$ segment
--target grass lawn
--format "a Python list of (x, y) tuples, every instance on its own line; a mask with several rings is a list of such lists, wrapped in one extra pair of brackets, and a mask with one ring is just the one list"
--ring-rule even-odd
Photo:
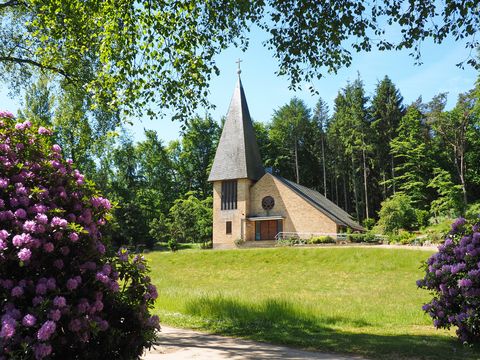
[(278, 248), (274, 249), (248, 249), (224, 251), (205, 251), (193, 250), (174, 253), (156, 252), (148, 254), (152, 271), (152, 277), (159, 290), (156, 312), (161, 318), (162, 323), (174, 326), (201, 329), (221, 334), (237, 336), (310, 349), (317, 349), (331, 352), (354, 353), (377, 359), (480, 359), (480, 348), (465, 348), (454, 339), (454, 332), (436, 330), (420, 307), (431, 297), (427, 292), (416, 288), (415, 281), (422, 277), (421, 263), (430, 256), (431, 252), (402, 249), (349, 248)]

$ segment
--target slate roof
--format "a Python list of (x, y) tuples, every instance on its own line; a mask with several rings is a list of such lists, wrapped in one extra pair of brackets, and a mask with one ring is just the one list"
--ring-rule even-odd
[(260, 155), (252, 122), (250, 116), (241, 80), (239, 75), (224, 125), (208, 181), (212, 181), (236, 179), (246, 178), (254, 180), (260, 179), (265, 173)]
[(364, 231), (366, 230), (355, 221), (354, 221), (350, 215), (334, 203), (318, 192), (303, 186), (277, 175), (272, 175), (300, 196), (335, 222), (336, 224), (349, 227), (355, 230)]

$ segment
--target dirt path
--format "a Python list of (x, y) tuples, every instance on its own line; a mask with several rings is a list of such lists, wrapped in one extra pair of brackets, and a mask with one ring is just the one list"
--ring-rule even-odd
[(163, 326), (157, 347), (153, 348), (144, 356), (143, 360), (180, 360), (184, 359), (207, 360), (217, 360), (230, 359), (234, 360), (253, 359), (282, 359), (291, 360), (310, 359), (333, 360), (360, 360), (365, 359), (360, 357), (320, 353), (294, 349), (286, 347), (233, 338), (207, 334), (190, 330), (179, 329)]

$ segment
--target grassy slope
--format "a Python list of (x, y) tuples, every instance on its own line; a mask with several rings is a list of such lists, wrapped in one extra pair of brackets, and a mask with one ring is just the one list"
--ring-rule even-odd
[(176, 253), (153, 253), (148, 256), (152, 269), (152, 277), (159, 290), (156, 312), (160, 315), (163, 323), (183, 327), (197, 328), (224, 334), (314, 349), (362, 354), (368, 357), (387, 359), (407, 358), (424, 359), (480, 359), (480, 349), (465, 349), (452, 338), (453, 332), (440, 331), (433, 329), (430, 319), (421, 311), (421, 305), (429, 299), (429, 294), (416, 288), (415, 281), (422, 276), (421, 263), (431, 254), (424, 251), (364, 248), (318, 248), (314, 249), (282, 248), (221, 251), (187, 251)]

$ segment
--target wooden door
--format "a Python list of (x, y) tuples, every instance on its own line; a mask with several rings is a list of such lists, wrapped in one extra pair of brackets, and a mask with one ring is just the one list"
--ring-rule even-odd
[(260, 236), (261, 240), (274, 240), (277, 233), (277, 220), (269, 220), (265, 221), (261, 221), (260, 226)]

